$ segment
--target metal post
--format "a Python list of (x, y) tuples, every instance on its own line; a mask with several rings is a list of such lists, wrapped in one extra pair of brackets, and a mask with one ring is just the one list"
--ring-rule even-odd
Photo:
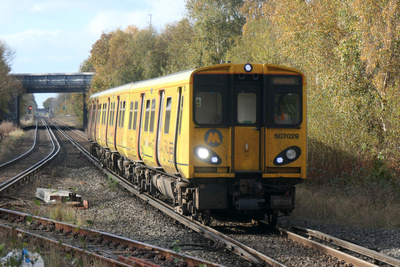
[(20, 126), (20, 97), (18, 94), (16, 97), (16, 122), (17, 126)]

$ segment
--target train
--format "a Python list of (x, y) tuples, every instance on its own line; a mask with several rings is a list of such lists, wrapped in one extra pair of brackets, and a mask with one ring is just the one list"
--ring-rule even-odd
[(90, 153), (102, 162), (103, 166), (109, 168), (129, 181), (141, 192), (168, 199), (178, 213), (192, 216), (196, 220), (209, 224), (213, 214), (231, 214), (235, 217), (267, 221), (272, 225), (276, 224), (278, 216), (291, 214), (295, 206), (295, 186), (306, 179), (307, 161), (306, 80), (302, 71), (287, 67), (263, 63), (223, 63), (215, 65), (184, 71), (155, 78), (131, 83), (93, 94), (90, 98), (88, 126), (88, 137), (91, 142)]

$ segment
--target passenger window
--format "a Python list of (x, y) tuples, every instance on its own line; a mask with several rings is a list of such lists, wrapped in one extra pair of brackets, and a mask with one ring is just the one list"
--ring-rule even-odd
[(172, 98), (170, 97), (168, 97), (166, 103), (165, 120), (164, 133), (167, 134), (169, 133), (170, 121), (171, 110), (171, 106)]
[(239, 93), (237, 97), (237, 122), (243, 124), (248, 124), (255, 123), (257, 119), (257, 95), (254, 93), (249, 93), (245, 92), (247, 93)]
[(179, 134), (181, 134), (182, 120), (183, 114), (184, 100), (184, 96), (182, 96), (180, 112), (179, 121)]
[(145, 120), (144, 131), (147, 132), (148, 130), (149, 121), (150, 109), (150, 100), (147, 100), (146, 103), (146, 107)]
[(132, 129), (135, 130), (136, 130), (137, 119), (138, 109), (138, 101), (135, 101), (134, 114), (133, 120), (133, 124)]
[(114, 124), (115, 107), (115, 102), (112, 102), (110, 105), (110, 113), (109, 122), (109, 126), (113, 126)]
[(101, 110), (101, 104), (98, 104), (97, 107), (97, 124), (100, 124)]
[(105, 125), (106, 123), (107, 106), (107, 103), (104, 103), (103, 105), (103, 109), (102, 114), (103, 112), (102, 117), (102, 124)]
[(155, 115), (156, 103), (156, 99), (152, 99), (151, 108), (150, 126), (150, 130), (148, 131), (153, 132), (154, 130), (154, 125)]
[(131, 102), (130, 101), (130, 105), (129, 118), (129, 122), (128, 129), (130, 130), (132, 129), (132, 125), (133, 111), (133, 104), (135, 103)]
[(301, 116), (300, 103), (300, 95), (296, 93), (276, 93), (274, 99), (274, 123), (278, 125), (295, 125), (300, 123)]
[(221, 93), (217, 92), (198, 92), (195, 97), (195, 119), (197, 123), (202, 124), (220, 124), (222, 121), (222, 97)]
[(119, 127), (123, 127), (124, 125), (125, 109), (125, 101), (121, 101), (120, 103), (119, 118), (118, 125)]

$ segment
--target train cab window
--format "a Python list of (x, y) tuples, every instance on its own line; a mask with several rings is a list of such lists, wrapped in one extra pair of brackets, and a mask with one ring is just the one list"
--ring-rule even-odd
[(246, 92), (244, 93), (239, 93), (237, 96), (237, 122), (241, 124), (251, 124), (256, 123), (257, 119), (257, 95), (254, 93), (250, 93)]
[(171, 108), (172, 98), (170, 97), (168, 97), (166, 103), (165, 120), (164, 133), (167, 134), (169, 133), (170, 121), (171, 112)]
[(274, 123), (278, 125), (288, 125), (286, 126), (295, 125), (299, 125), (301, 118), (301, 110), (300, 95), (296, 93), (276, 93), (274, 99)]
[(134, 111), (133, 122), (132, 129), (135, 130), (136, 130), (137, 119), (138, 113), (138, 101), (135, 101)]
[(216, 92), (200, 91), (195, 96), (195, 120), (198, 124), (202, 124), (213, 125), (221, 124), (222, 120), (222, 109), (223, 103), (222, 96), (220, 92)]
[(150, 124), (150, 128), (149, 131), (152, 132), (154, 131), (154, 123), (155, 117), (156, 103), (156, 99), (152, 99), (151, 106)]
[(147, 100), (146, 103), (146, 107), (145, 120), (144, 131), (147, 132), (148, 130), (149, 121), (150, 109), (150, 100)]

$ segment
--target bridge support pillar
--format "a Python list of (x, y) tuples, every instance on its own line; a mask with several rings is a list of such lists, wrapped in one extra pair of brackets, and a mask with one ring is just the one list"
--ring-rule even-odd
[(83, 129), (87, 129), (88, 123), (88, 112), (86, 102), (86, 93), (83, 93)]

